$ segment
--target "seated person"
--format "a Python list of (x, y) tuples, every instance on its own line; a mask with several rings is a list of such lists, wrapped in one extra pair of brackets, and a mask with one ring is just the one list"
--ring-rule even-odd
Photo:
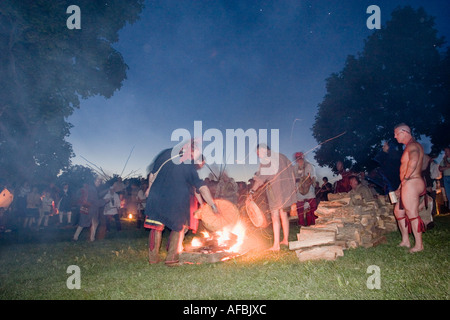
[(349, 193), (351, 197), (351, 203), (355, 205), (359, 205), (364, 203), (365, 202), (369, 201), (374, 200), (374, 196), (369, 187), (363, 185), (357, 176), (352, 176), (349, 178), (349, 182), (352, 189)]
[(336, 169), (338, 174), (341, 175), (341, 179), (335, 182), (334, 193), (347, 193), (351, 191), (352, 189), (349, 183), (349, 178), (353, 175), (352, 171), (349, 170), (344, 168), (344, 165), (342, 161), (338, 161), (336, 164)]
[(333, 192), (333, 188), (331, 183), (329, 182), (327, 177), (323, 177), (323, 184), (319, 190), (317, 194), (317, 195), (321, 202), (322, 201), (328, 201), (328, 194)]

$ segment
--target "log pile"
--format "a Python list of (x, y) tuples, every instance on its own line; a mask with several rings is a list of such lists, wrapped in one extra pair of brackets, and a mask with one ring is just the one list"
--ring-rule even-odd
[(347, 194), (329, 194), (329, 201), (321, 201), (315, 213), (317, 217), (316, 224), (308, 227), (301, 227), (300, 232), (297, 236), (297, 241), (293, 241), (289, 243), (289, 250), (295, 250), (300, 261), (321, 259), (330, 260), (334, 260), (343, 255), (343, 250), (362, 246), (367, 248), (375, 246), (386, 241), (385, 234), (390, 232), (397, 231), (397, 224), (393, 212), (393, 205), (382, 196), (372, 201), (355, 201)]

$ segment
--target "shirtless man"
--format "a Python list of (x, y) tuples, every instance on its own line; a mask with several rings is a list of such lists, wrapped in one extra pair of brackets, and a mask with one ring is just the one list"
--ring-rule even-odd
[(423, 250), (422, 234), (425, 230), (423, 223), (419, 215), (419, 199), (425, 189), (425, 183), (421, 173), (424, 154), (423, 147), (411, 136), (411, 129), (403, 123), (396, 126), (394, 130), (394, 136), (398, 142), (405, 145), (405, 149), (401, 158), (400, 175), (401, 184), (396, 191), (399, 200), (396, 204), (394, 211), (402, 236), (402, 240), (399, 246), (410, 247), (409, 232), (409, 223), (415, 239), (415, 245), (409, 252), (417, 252)]

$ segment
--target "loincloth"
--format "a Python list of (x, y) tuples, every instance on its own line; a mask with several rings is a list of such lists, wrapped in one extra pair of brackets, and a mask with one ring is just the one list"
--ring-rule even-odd
[[(428, 209), (428, 197), (426, 196), (427, 192), (426, 187), (426, 182), (425, 185), (424, 189), (420, 195), (419, 194), (419, 198), (422, 197), (424, 198), (425, 204), (425, 208)], [(404, 210), (404, 206), (400, 194), (399, 199), (399, 209)], [(414, 179), (424, 179), (420, 177), (414, 177), (409, 179), (408, 180), (408, 181)]]
[[(410, 219), (405, 212), (405, 216), (397, 219), (397, 221), (404, 220), (405, 220), (405, 227), (407, 227), (409, 233), (413, 232), (412, 231), (411, 221), (418, 219), (419, 224), (418, 225), (418, 232), (423, 232), (427, 231), (425, 225), (418, 212), (418, 216)], [(428, 209), (428, 199), (426, 187), (423, 191), (419, 196), (419, 197), (424, 199), (425, 204), (425, 208)], [(404, 207), (401, 196), (399, 196), (399, 209), (404, 211)], [(421, 199), (419, 199), (420, 203)]]

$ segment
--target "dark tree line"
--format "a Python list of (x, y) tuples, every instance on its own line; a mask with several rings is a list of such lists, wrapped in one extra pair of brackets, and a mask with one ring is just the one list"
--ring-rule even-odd
[(428, 15), (423, 8), (415, 9), (408, 7), (394, 9), (390, 20), (381, 29), (377, 30), (365, 40), (363, 51), (356, 56), (349, 55), (342, 71), (331, 75), (326, 81), (327, 94), (319, 105), (312, 131), (315, 138), (319, 143), (345, 132), (343, 136), (322, 145), (315, 156), (319, 164), (333, 167), (337, 160), (345, 160), (348, 166), (352, 166), (357, 170), (370, 169), (375, 165), (372, 160), (381, 149), (382, 141), (393, 140), (393, 129), (396, 124), (404, 122), (411, 126), (415, 137), (424, 135), (430, 138), (434, 151), (442, 150), (449, 142), (448, 133), (450, 117), (449, 112), (450, 48), (444, 48), (444, 37), (439, 37), (435, 27), (434, 18)]
[(143, 0), (79, 0), (75, 2), (81, 10), (81, 29), (69, 29), (65, 24), (70, 15), (65, 12), (72, 3), (68, 1), (26, 0), (1, 0), (0, 6), (0, 178), (12, 183), (33, 179), (41, 180), (55, 177), (62, 170), (66, 170), (70, 165), (70, 159), (73, 155), (72, 145), (66, 141), (72, 126), (66, 119), (80, 106), (80, 100), (97, 95), (109, 98), (120, 88), (126, 76), (127, 66), (122, 56), (112, 45), (118, 41), (118, 31), (128, 23), (134, 23), (143, 9)]

